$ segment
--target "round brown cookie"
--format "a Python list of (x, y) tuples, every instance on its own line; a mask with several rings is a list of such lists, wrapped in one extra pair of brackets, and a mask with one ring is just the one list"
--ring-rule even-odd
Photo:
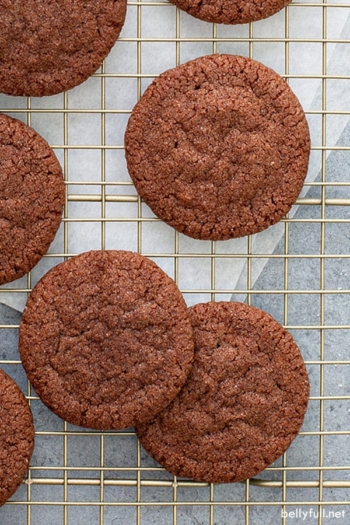
[(135, 107), (129, 120), (125, 137), (126, 158), (129, 172), (138, 192), (156, 215), (179, 231), (191, 237), (202, 239), (221, 240), (256, 233), (279, 221), (289, 210), (300, 193), (307, 171), (310, 146), (308, 126), (302, 109), (296, 97), (283, 79), (276, 73), (258, 62), (242, 57), (230, 55), (211, 55), (194, 60), (162, 74), (151, 84)]
[(32, 129), (16, 119), (0, 114), (0, 227), (1, 231), (0, 242), (0, 284), (12, 281), (21, 277), (32, 269), (47, 251), (55, 236), (61, 222), (65, 193), (65, 189), (61, 167), (53, 152), (45, 140)]
[(83, 82), (98, 69), (116, 41), (124, 22), (126, 11), (126, 0), (0, 0), (1, 23), (0, 44), (0, 91), (11, 95), (32, 96), (52, 95), (65, 91)]
[(23, 364), (29, 379), (43, 402), (59, 416), (74, 424), (90, 428), (105, 429), (122, 429), (151, 419), (173, 399), (184, 384), (193, 360), (193, 343), (192, 330), (184, 300), (175, 283), (152, 261), (136, 253), (121, 251), (91, 251), (73, 258), (49, 271), (34, 288), (28, 300), (20, 326), (20, 351)]
[(15, 492), (21, 483), (28, 469), (34, 445), (34, 429), (31, 411), (27, 402), (22, 392), (18, 386), (4, 371), (0, 369), (0, 506), (4, 504)]
[(189, 14), (199, 19), (209, 22), (228, 24), (241, 24), (256, 21), (270, 17), (282, 9), (289, 4), (291, 0), (208, 0), (204, 1), (200, 0), (169, 0), (175, 5)]
[(150, 423), (138, 426), (136, 430), (141, 443), (148, 452), (172, 474), (206, 482), (229, 482), (240, 481), (256, 475), (270, 464), (284, 452), (296, 436), (302, 424), (309, 396), (309, 382), (303, 359), (291, 335), (267, 313), (241, 303), (215, 303), (199, 304), (189, 309), (190, 317), (194, 331), (195, 355), (192, 369), (185, 385), (175, 400)]

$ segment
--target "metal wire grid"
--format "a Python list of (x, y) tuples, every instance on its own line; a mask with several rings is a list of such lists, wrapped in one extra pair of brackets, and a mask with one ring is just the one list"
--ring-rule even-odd
[[(45, 115), (46, 123), (58, 115), (61, 122), (62, 142), (51, 142), (63, 165), (68, 190), (60, 240), (45, 257), (33, 279), (33, 271), (18, 285), (2, 287), (1, 293), (26, 295), (49, 264), (54, 265), (78, 252), (71, 240), (71, 227), (89, 226), (81, 235), (88, 235), (88, 230), (97, 226), (100, 232), (100, 249), (116, 248), (107, 230), (118, 226), (129, 236), (131, 223), (134, 249), (162, 264), (173, 277), (189, 302), (226, 299), (235, 294), (242, 294), (248, 302), (270, 309), (269, 298), (278, 298), (281, 315), (280, 320), (297, 338), (300, 333), (317, 334), (318, 355), (306, 360), (309, 370), (319, 368), (317, 391), (313, 390), (309, 406), (317, 407), (317, 420), (311, 428), (303, 429), (297, 441), (300, 452), (304, 440), (311, 437), (317, 450), (315, 463), (298, 464), (298, 447), (292, 459), (289, 451), (257, 479), (228, 486), (217, 486), (173, 478), (151, 460), (141, 449), (132, 430), (103, 433), (76, 428), (55, 418), (41, 403), (27, 382), (27, 396), (34, 413), (36, 425), (36, 452), (25, 483), (0, 512), (0, 523), (21, 525), (90, 523), (102, 525), (151, 524), (219, 524), (260, 525), (264, 523), (328, 523), (332, 517), (339, 523), (349, 523), (346, 513), (350, 500), (349, 463), (343, 460), (350, 433), (349, 426), (330, 431), (325, 425), (326, 403), (349, 403), (350, 395), (329, 395), (325, 389), (325, 375), (334, 365), (347, 367), (350, 362), (347, 358), (327, 358), (324, 345), (327, 333), (344, 333), (344, 341), (350, 332), (350, 322), (327, 322), (327, 296), (335, 296), (340, 291), (326, 287), (326, 264), (337, 260), (346, 267), (350, 257), (347, 252), (329, 253), (326, 249), (326, 228), (331, 224), (335, 231), (350, 222), (348, 211), (350, 179), (347, 166), (342, 181), (329, 181), (327, 177), (327, 152), (340, 151), (349, 156), (349, 145), (328, 145), (327, 118), (349, 118), (350, 110), (327, 109), (327, 93), (329, 80), (350, 81), (350, 75), (327, 75), (328, 44), (350, 44), (348, 39), (327, 38), (327, 21), (330, 9), (343, 9), (345, 19), (350, 13), (349, 3), (298, 3), (284, 9), (284, 36), (256, 36), (256, 25), (250, 23), (247, 36), (235, 36), (235, 30), (225, 32), (231, 36), (220, 36), (220, 26), (210, 24), (211, 34), (205, 37), (183, 37), (181, 29), (183, 14), (165, 2), (128, 2), (128, 16), (133, 10), (135, 21), (133, 36), (121, 36), (115, 47), (116, 51), (126, 43), (132, 44), (136, 67), (134, 72), (109, 71), (105, 63), (94, 78), (100, 84), (99, 107), (75, 107), (70, 104), (72, 92), (62, 95), (62, 105), (39, 104), (28, 97), (19, 108), (10, 97), (0, 97), (0, 105), (6, 113), (19, 117), (35, 127), (35, 117)], [(106, 82), (110, 79), (134, 79), (138, 98), (158, 72), (142, 68), (143, 48), (148, 43), (174, 43), (174, 66), (183, 61), (181, 52), (185, 44), (210, 44), (209, 52), (220, 52), (220, 45), (245, 46), (243, 54), (255, 58), (260, 44), (284, 45), (284, 75), (287, 81), (313, 79), (321, 83), (321, 108), (307, 111), (308, 118), (316, 116), (322, 120), (320, 142), (313, 142), (313, 151), (319, 155), (320, 179), (305, 184), (310, 192), (296, 201), (300, 208), (311, 212), (307, 217), (294, 216), (283, 220), (284, 232), (281, 252), (255, 253), (252, 237), (245, 238), (245, 249), (232, 251), (215, 242), (183, 244), (183, 237), (168, 228), (166, 250), (160, 251), (145, 248), (145, 229), (161, 223), (148, 212), (126, 177), (111, 180), (108, 153), (123, 150), (123, 142), (112, 144), (107, 138), (107, 119), (114, 115), (128, 117), (131, 109), (107, 107)], [(322, 71), (318, 74), (290, 74), (291, 45), (300, 42), (320, 45), (322, 49)], [(290, 15), (295, 8), (321, 10), (322, 25), (319, 38), (302, 39), (290, 37)], [(175, 37), (143, 36), (143, 11), (165, 7), (175, 18)], [(100, 139), (90, 144), (72, 144), (69, 131), (75, 124), (69, 121), (72, 115), (95, 115), (99, 119)], [(76, 180), (70, 175), (70, 152), (78, 152), (81, 158), (90, 151), (98, 151), (99, 157), (98, 180)], [(311, 297), (318, 301), (318, 319), (305, 323), (291, 322), (289, 313), (292, 296)], [(318, 286), (300, 289), (290, 286), (290, 269), (294, 262), (318, 265)], [(243, 258), (246, 264), (245, 285), (238, 288), (217, 285), (222, 260), (227, 265)], [(313, 224), (319, 231), (317, 252), (293, 253), (289, 246), (299, 239), (293, 228), (296, 224), (306, 228)], [(260, 287), (253, 274), (253, 264), (260, 259), (280, 263), (276, 281), (281, 280), (283, 286)], [(181, 264), (185, 261), (190, 265), (203, 260), (208, 262), (206, 287), (181, 283)], [(11, 356), (3, 356), (0, 365), (17, 378), (23, 379), (20, 362), (15, 350)], [(325, 460), (325, 440), (331, 436), (335, 448), (340, 450), (339, 463), (328, 464)], [(71, 204), (99, 206), (98, 214), (88, 216), (71, 213)], [(1, 333), (16, 333), (19, 322), (0, 324)], [(127, 217), (118, 207), (133, 202), (137, 214)], [(328, 197), (329, 188), (343, 189), (341, 196)], [(339, 207), (340, 212), (334, 217), (327, 215), (328, 207)], [(316, 512), (305, 521), (300, 513), (301, 509)], [(340, 293), (347, 297), (350, 290), (345, 287)]]

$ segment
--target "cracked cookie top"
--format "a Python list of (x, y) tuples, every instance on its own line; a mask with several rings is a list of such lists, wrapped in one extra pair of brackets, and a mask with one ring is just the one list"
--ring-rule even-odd
[(34, 445), (34, 430), (32, 414), (28, 404), (22, 392), (16, 383), (2, 370), (0, 370), (0, 506), (4, 504), (15, 492), (21, 483), (29, 467), (29, 463), (32, 453)]
[(128, 170), (138, 192), (158, 217), (188, 236), (200, 239), (222, 240), (259, 232), (283, 218), (299, 195), (307, 172), (310, 147), (308, 126), (301, 105), (285, 81), (278, 74), (256, 61), (233, 55), (211, 55), (196, 59), (164, 73), (154, 80), (135, 107), (129, 120), (125, 136), (125, 145)]
[(175, 283), (152, 261), (136, 253), (121, 251), (91, 251), (72, 258), (50, 270), (37, 284), (29, 297), (20, 326), (19, 345), (23, 366), (35, 390), (44, 403), (59, 416), (73, 424), (95, 429), (122, 429), (151, 419), (172, 400), (184, 384), (193, 359), (193, 343), (192, 330), (184, 300)]
[(267, 18), (275, 14), (289, 4), (291, 0), (171, 0), (171, 2), (181, 9), (185, 11), (196, 18), (209, 22), (228, 24), (243, 24)]
[(142, 445), (156, 460), (174, 475), (209, 482), (236, 482), (255, 476), (285, 452), (300, 429), (306, 411), (309, 393), (308, 375), (300, 352), (291, 335), (268, 314), (260, 310), (241, 303), (226, 302), (198, 304), (188, 310), (194, 332), (195, 356), (192, 369), (182, 391), (152, 422), (137, 426), (136, 431)]
[(114, 44), (122, 28), (126, 12), (126, 0), (0, 0), (1, 25), (0, 40), (0, 91), (9, 95), (32, 96), (53, 95), (70, 89), (84, 81), (98, 69)]
[(55, 236), (61, 222), (65, 195), (65, 187), (61, 167), (54, 153), (45, 140), (32, 129), (20, 121), (5, 115), (0, 114), (0, 227), (1, 231), (0, 242), (0, 285), (18, 279), (31, 270), (47, 251)]

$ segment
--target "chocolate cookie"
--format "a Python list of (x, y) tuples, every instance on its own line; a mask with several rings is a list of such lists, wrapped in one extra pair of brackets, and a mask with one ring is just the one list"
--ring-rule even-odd
[(129, 172), (138, 192), (157, 216), (184, 234), (199, 239), (221, 240), (256, 233), (279, 221), (289, 210), (299, 195), (307, 172), (310, 147), (308, 126), (301, 106), (286, 82), (276, 73), (258, 62), (242, 57), (230, 55), (211, 55), (194, 60), (162, 74), (151, 84), (135, 107), (129, 120), (125, 137), (126, 158)]
[(175, 5), (189, 14), (204, 21), (217, 23), (230, 24), (241, 24), (261, 20), (273, 15), (289, 4), (291, 0), (207, 0), (204, 2), (201, 0), (169, 0)]
[(20, 351), (23, 364), (29, 379), (43, 402), (59, 416), (74, 424), (90, 428), (105, 429), (122, 429), (151, 419), (172, 400), (184, 384), (193, 360), (193, 343), (192, 330), (184, 300), (175, 283), (152, 261), (136, 253), (121, 251), (91, 251), (73, 258), (49, 271), (34, 288), (28, 300), (20, 326)]
[(194, 332), (195, 354), (192, 370), (185, 385), (176, 399), (150, 423), (138, 426), (136, 430), (141, 443), (148, 452), (172, 474), (206, 482), (229, 482), (240, 481), (254, 476), (264, 469), (284, 452), (296, 436), (302, 424), (307, 405), (309, 393), (308, 377), (301, 354), (291, 335), (267, 313), (241, 303), (220, 302), (195, 305), (189, 311)]
[(34, 431), (32, 415), (28, 404), (23, 394), (17, 385), (4, 371), (0, 369), (0, 506), (4, 504), (16, 491), (21, 483), (28, 469), (34, 445)]
[(0, 284), (12, 281), (21, 277), (32, 269), (47, 251), (61, 223), (65, 192), (62, 170), (58, 161), (47, 142), (32, 129), (16, 119), (0, 114), (0, 227), (1, 231), (0, 242)]
[(113, 46), (122, 28), (126, 12), (126, 0), (0, 0), (0, 18), (1, 22), (0, 43), (0, 91), (11, 95), (32, 96), (52, 95), (65, 91), (81, 83), (96, 71)]

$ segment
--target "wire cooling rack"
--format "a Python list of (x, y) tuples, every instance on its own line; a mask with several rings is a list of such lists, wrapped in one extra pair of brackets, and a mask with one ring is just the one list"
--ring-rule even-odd
[[(350, 482), (350, 392), (348, 379), (350, 335), (349, 292), (350, 248), (350, 133), (349, 126), (350, 109), (349, 32), (350, 3), (328, 2), (295, 3), (268, 20), (249, 25), (230, 27), (200, 22), (165, 2), (129, 2), (126, 25), (117, 43), (97, 74), (68, 93), (42, 99), (16, 98), (0, 95), (0, 110), (31, 124), (53, 147), (64, 168), (67, 194), (63, 224), (49, 252), (29, 275), (0, 289), (0, 302), (13, 307), (1, 310), (1, 365), (23, 388), (31, 405), (36, 425), (36, 446), (28, 476), (12, 499), (0, 510), (0, 525), (80, 524), (107, 525), (238, 525), (350, 523)], [(154, 259), (178, 284), (189, 305), (200, 301), (240, 299), (266, 310), (291, 331), (300, 346), (310, 374), (311, 397), (304, 427), (287, 452), (256, 479), (237, 484), (211, 485), (175, 478), (158, 466), (140, 447), (132, 428), (122, 432), (87, 431), (61, 421), (42, 405), (26, 380), (17, 351), (17, 334), (21, 309), (35, 282), (51, 267), (77, 253), (90, 249), (130, 249)], [(214, 52), (241, 54), (264, 62), (285, 77), (305, 107), (312, 135), (311, 171), (303, 192), (287, 219), (257, 236), (223, 242), (201, 242), (183, 237), (157, 219), (138, 197), (126, 171), (123, 147), (124, 129), (132, 107), (155, 75), (186, 60)]]

